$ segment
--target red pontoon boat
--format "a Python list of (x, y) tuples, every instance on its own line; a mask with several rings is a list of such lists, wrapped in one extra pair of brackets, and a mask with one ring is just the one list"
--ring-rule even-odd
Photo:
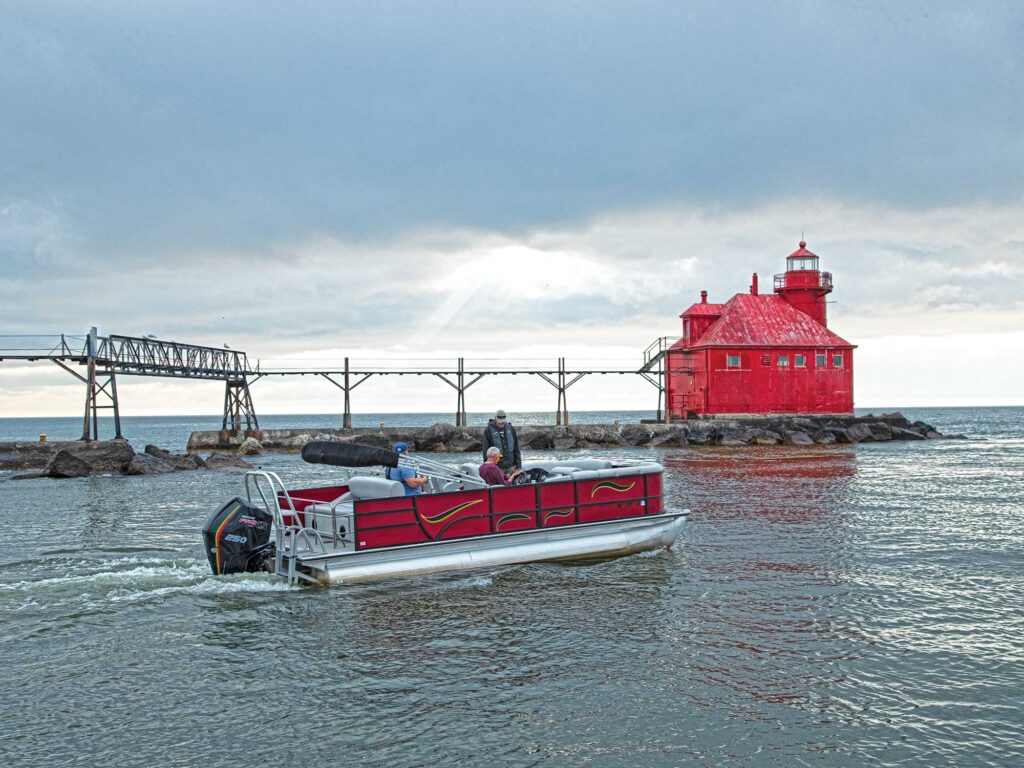
[(246, 498), (232, 500), (213, 515), (204, 530), (210, 564), (216, 574), (255, 569), (263, 562), (290, 582), (346, 583), (398, 576), (527, 562), (608, 558), (672, 545), (679, 534), (689, 510), (674, 511), (663, 508), (662, 466), (654, 463), (627, 465), (593, 459), (525, 463), (522, 483), (510, 487), (485, 485), (473, 463), (456, 469), (423, 457), (345, 443), (311, 443), (302, 450), (305, 461), (348, 467), (407, 466), (430, 478), (428, 492), (407, 497), (402, 483), (355, 472), (341, 484), (314, 488), (286, 489), (277, 475), (263, 470), (246, 473)]

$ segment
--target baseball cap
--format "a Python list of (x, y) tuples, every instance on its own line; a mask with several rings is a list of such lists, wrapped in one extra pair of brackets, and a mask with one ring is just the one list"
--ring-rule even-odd
[(393, 446), (393, 450), (398, 453), (405, 453), (408, 449), (408, 444), (404, 442), (396, 442)]
[(504, 419), (506, 418), (506, 414), (504, 410), (500, 409), (496, 412), (495, 417), (497, 419)]

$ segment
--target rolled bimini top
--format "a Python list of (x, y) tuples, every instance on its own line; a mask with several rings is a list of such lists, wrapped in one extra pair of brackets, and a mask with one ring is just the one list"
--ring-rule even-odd
[(371, 446), (352, 443), (341, 443), (318, 441), (307, 443), (302, 449), (301, 456), (305, 462), (347, 467), (370, 467), (374, 466), (397, 467), (399, 460), (399, 454), (393, 450)]

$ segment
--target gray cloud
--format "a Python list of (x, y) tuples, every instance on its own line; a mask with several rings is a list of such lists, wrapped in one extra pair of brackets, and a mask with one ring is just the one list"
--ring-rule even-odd
[(1015, 199), (1021, 193), (1022, 12), (1016, 4), (639, 3), (619, 8), (531, 3), (433, 4), (398, 2), (266, 6), (236, 3), (155, 5), (7, 5), (0, 35), (0, 167), (0, 204), (19, 201), (64, 210), (88, 257), (134, 259), (199, 250), (253, 249), (319, 232), (355, 241), (406, 231), (467, 226), (519, 235), (540, 227), (588, 220), (609, 211), (676, 203), (750, 206), (785, 197), (817, 195), (918, 206)]

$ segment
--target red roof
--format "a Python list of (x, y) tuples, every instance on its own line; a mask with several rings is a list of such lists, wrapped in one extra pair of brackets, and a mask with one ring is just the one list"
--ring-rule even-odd
[(774, 294), (763, 295), (737, 294), (725, 304), (721, 315), (691, 347), (720, 346), (765, 346), (852, 347), (854, 346)]
[(694, 316), (721, 315), (725, 306), (724, 304), (715, 304), (703, 302), (697, 302), (680, 314), (680, 317)]
[(800, 240), (798, 249), (786, 257), (788, 259), (803, 257), (809, 257), (818, 258), (817, 255), (806, 249), (806, 242)]

